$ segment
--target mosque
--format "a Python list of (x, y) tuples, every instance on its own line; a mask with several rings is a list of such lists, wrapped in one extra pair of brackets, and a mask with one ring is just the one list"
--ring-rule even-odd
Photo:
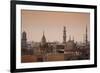
[[(85, 45), (81, 46), (78, 46), (76, 42), (74, 40), (74, 36), (72, 40), (71, 36), (69, 36), (69, 40), (67, 42), (66, 39), (66, 28), (64, 25), (63, 30), (63, 39), (62, 43), (54, 42), (47, 42), (44, 32), (43, 33), (41, 41), (39, 43), (33, 42), (35, 43), (28, 44), (27, 39), (27, 35), (25, 31), (22, 33), (21, 44), (21, 54), (22, 56), (27, 55), (35, 55), (36, 61), (36, 62), (41, 61), (57, 61), (66, 60), (70, 60), (85, 59), (89, 59), (90, 57), (90, 47), (87, 34), (87, 26), (86, 28), (85, 41)], [(34, 44), (36, 45), (33, 45)]]

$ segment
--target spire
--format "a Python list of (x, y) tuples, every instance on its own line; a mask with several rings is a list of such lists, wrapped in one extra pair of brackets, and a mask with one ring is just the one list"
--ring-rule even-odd
[(43, 34), (42, 38), (41, 43), (44, 44), (46, 43), (46, 39), (44, 34), (44, 30), (43, 33)]
[(87, 24), (86, 26), (86, 30), (85, 41), (86, 45), (88, 41), (87, 30)]
[(64, 25), (63, 34), (63, 43), (66, 44), (66, 27)]

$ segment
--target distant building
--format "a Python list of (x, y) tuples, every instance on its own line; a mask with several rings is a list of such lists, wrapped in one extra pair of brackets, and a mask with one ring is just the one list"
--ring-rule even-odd
[(66, 42), (66, 28), (64, 25), (63, 29), (63, 33), (62, 40), (63, 38), (62, 42), (47, 42), (46, 39), (44, 32), (43, 33), (41, 40), (41, 42), (27, 42), (27, 35), (25, 31), (22, 33), (21, 44), (21, 51), (23, 60), (21, 61), (25, 62), (23, 61), (27, 62), (28, 60), (26, 59), (31, 59), (28, 61), (32, 62), (30, 61), (34, 60), (33, 62), (37, 61), (36, 62), (50, 61), (54, 61), (69, 60), (78, 60), (89, 59), (90, 57), (90, 42), (88, 40), (87, 29), (87, 25), (86, 28), (85, 38), (84, 42), (80, 43), (78, 43), (74, 41), (74, 36), (72, 40), (71, 36), (69, 36), (69, 38)]
[(61, 44), (57, 44), (59, 45), (56, 45), (56, 52), (59, 53), (64, 53), (64, 51), (65, 45)]
[(71, 35), (69, 39), (66, 43), (65, 50), (65, 51), (75, 49), (76, 47), (76, 42), (75, 44), (74, 40), (75, 39), (71, 40)]
[(27, 35), (25, 31), (22, 33), (21, 44), (21, 48), (26, 49), (27, 47)]
[(27, 35), (25, 31), (22, 33), (21, 42), (21, 55), (27, 55), (28, 54), (27, 45)]
[(86, 46), (88, 44), (88, 40), (87, 31), (87, 25), (86, 27), (86, 33), (85, 40)]
[(66, 27), (64, 25), (63, 36), (63, 44), (66, 44)]
[(27, 41), (27, 35), (25, 31), (22, 33), (21, 44), (21, 55), (32, 55), (34, 51), (31, 43)]

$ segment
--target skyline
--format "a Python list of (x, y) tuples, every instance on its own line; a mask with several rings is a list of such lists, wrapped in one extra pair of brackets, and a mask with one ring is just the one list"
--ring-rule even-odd
[(22, 27), (22, 33), (24, 30), (27, 34), (27, 40), (30, 41), (40, 42), (42, 37), (43, 33), (44, 32), (47, 42), (50, 41), (50, 42), (57, 41), (62, 42), (63, 40), (63, 27), (66, 26), (66, 41), (70, 40), (69, 39), (69, 36), (73, 37), (72, 38), (72, 40), (74, 36), (74, 40), (79, 42), (81, 41), (83, 42), (85, 35), (86, 26), (87, 26), (88, 32), (88, 40), (90, 40), (90, 14), (88, 13), (83, 13), (67, 12), (59, 12), (43, 11), (39, 11), (25, 10), (21, 10), (21, 15), (22, 19), (21, 17), (22, 21), (21, 19)]

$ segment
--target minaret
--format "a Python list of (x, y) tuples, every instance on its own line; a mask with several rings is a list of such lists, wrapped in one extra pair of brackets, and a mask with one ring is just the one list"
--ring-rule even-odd
[(66, 27), (64, 25), (63, 36), (63, 44), (66, 44)]
[(43, 45), (46, 44), (46, 39), (43, 31), (43, 34), (41, 42)]
[(26, 49), (27, 47), (27, 35), (25, 31), (22, 33), (21, 44), (21, 48)]
[(86, 27), (86, 31), (85, 36), (85, 40), (86, 46), (88, 41), (87, 30), (87, 24)]

